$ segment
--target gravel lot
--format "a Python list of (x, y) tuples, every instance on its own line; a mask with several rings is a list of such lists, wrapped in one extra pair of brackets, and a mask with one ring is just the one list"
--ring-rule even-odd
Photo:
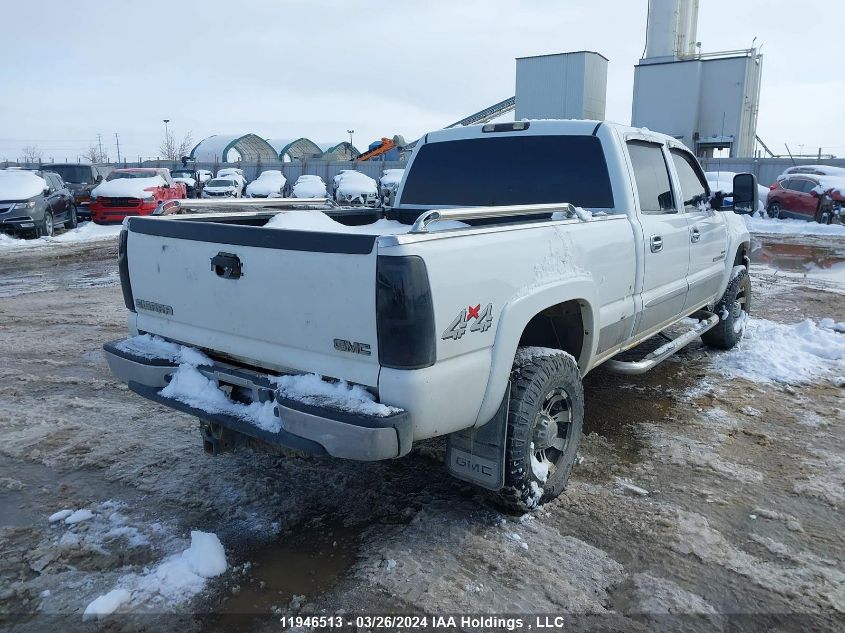
[[(114, 239), (89, 244), (57, 244), (0, 254), (0, 626), (27, 631), (89, 629), (82, 616), (86, 604), (117, 587), (133, 587), (133, 597), (112, 620), (115, 627), (143, 630), (280, 630), (276, 616), (299, 613), (415, 612), (444, 613), (577, 614), (586, 628), (644, 631), (671, 625), (681, 631), (708, 631), (745, 621), (745, 630), (774, 616), (781, 630), (841, 630), (845, 622), (845, 432), (843, 428), (843, 360), (818, 358), (819, 375), (783, 383), (725, 374), (723, 356), (695, 344), (643, 377), (618, 377), (597, 369), (586, 380), (587, 415), (581, 457), (567, 491), (556, 501), (522, 517), (503, 514), (474, 489), (447, 476), (440, 444), (421, 445), (407, 459), (371, 464), (288, 457), (246, 448), (215, 458), (203, 454), (195, 420), (139, 398), (111, 377), (100, 349), (103, 342), (125, 336), (125, 311), (117, 282)], [(753, 315), (792, 325), (806, 318), (845, 321), (843, 239), (770, 237), (755, 250)], [(145, 573), (188, 546), (191, 529), (217, 533), (225, 548), (229, 569), (192, 593), (147, 588)], [(89, 509), (93, 517), (73, 525), (47, 519), (61, 509)], [(735, 354), (768, 349), (762, 333)]]

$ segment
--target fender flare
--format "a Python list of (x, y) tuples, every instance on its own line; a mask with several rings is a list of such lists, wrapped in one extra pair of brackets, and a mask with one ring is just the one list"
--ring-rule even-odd
[(482, 426), (494, 416), (501, 403), (510, 378), (511, 370), (521, 336), (531, 319), (543, 310), (555, 305), (569, 301), (576, 301), (580, 304), (585, 333), (578, 364), (582, 374), (588, 369), (590, 360), (594, 357), (598, 341), (599, 315), (597, 311), (598, 301), (597, 291), (593, 279), (588, 276), (580, 276), (531, 288), (528, 292), (512, 298), (505, 306), (500, 313), (491, 355), (491, 365), (487, 385), (475, 426)]

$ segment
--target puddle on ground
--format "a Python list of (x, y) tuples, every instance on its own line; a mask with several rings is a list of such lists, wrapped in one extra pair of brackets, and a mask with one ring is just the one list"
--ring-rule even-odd
[(278, 617), (272, 612), (287, 613), (294, 595), (301, 597), (301, 605), (312, 602), (320, 595), (331, 589), (351, 567), (357, 558), (360, 535), (359, 530), (345, 526), (339, 521), (317, 519), (304, 526), (298, 526), (294, 532), (281, 535), (277, 540), (244, 555), (250, 566), (246, 574), (232, 580), (240, 588), (234, 593), (230, 591), (220, 604), (209, 605), (213, 612), (197, 617), (204, 629), (219, 632), (235, 632), (249, 629), (257, 622), (267, 622)]
[(841, 246), (790, 243), (762, 238), (754, 238), (752, 242), (751, 263), (763, 265), (778, 272), (795, 274), (817, 278), (838, 283), (845, 284), (845, 243)]

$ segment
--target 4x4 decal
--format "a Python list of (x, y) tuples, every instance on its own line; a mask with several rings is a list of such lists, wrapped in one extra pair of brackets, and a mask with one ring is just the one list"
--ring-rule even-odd
[(470, 306), (466, 309), (462, 310), (449, 326), (443, 333), (441, 337), (444, 340), (458, 340), (466, 333), (469, 322), (474, 319), (474, 321), (469, 327), (469, 332), (485, 332), (491, 328), (493, 322), (492, 311), (493, 310), (492, 303), (488, 303), (485, 308), (481, 311), (481, 304), (474, 306)]

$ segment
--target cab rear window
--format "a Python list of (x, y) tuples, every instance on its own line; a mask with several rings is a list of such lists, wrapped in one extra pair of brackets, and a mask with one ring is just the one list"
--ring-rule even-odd
[(402, 205), (495, 206), (520, 204), (569, 203), (587, 208), (610, 209), (614, 204), (608, 169), (601, 143), (597, 137), (580, 135), (528, 136), (515, 136), (468, 139), (425, 144), (421, 147), (409, 171), (401, 199)]

